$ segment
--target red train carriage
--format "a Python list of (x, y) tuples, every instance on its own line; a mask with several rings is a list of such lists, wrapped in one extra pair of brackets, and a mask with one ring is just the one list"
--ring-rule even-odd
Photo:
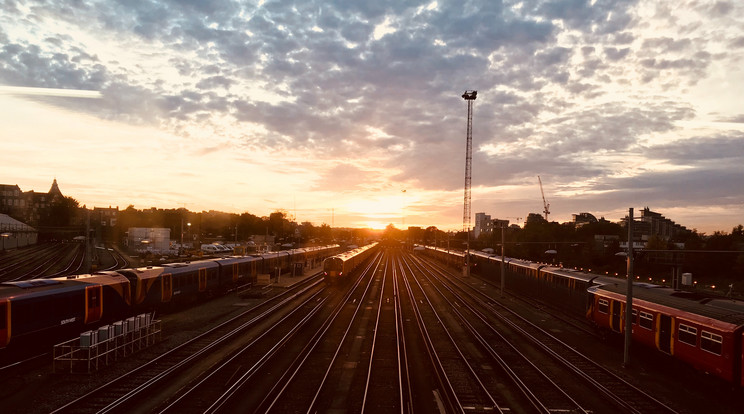
[(250, 257), (228, 257), (219, 259), (215, 262), (220, 266), (220, 283), (223, 288), (257, 281), (258, 266), (261, 260), (259, 257)]
[(119, 274), (93, 274), (67, 278), (41, 279), (17, 282), (0, 283), (0, 348), (9, 347), (31, 346), (35, 343), (61, 339), (98, 325), (110, 322), (127, 314), (131, 302), (129, 280)]
[[(634, 284), (633, 294), (632, 337), (635, 342), (651, 347), (686, 362), (699, 370), (710, 373), (737, 384), (743, 384), (742, 365), (744, 358), (742, 347), (742, 338), (744, 334), (744, 304), (736, 301), (706, 298), (652, 285)], [(626, 283), (619, 282), (590, 288), (590, 307), (586, 315), (599, 327), (620, 333), (624, 333), (625, 325), (624, 320)]]
[(214, 295), (220, 290), (220, 267), (215, 260), (203, 260), (194, 262), (170, 264), (163, 265), (163, 279), (171, 278), (171, 291), (169, 292), (166, 285), (163, 285), (166, 296), (170, 296), (170, 301), (176, 304), (185, 304)]

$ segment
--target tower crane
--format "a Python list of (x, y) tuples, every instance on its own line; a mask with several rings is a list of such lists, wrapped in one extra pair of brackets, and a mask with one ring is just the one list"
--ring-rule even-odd
[(548, 220), (549, 222), (548, 217), (550, 213), (549, 208), (550, 204), (546, 201), (540, 176), (538, 174), (538, 179), (540, 187), (542, 198), (543, 199), (545, 218), (547, 222)]

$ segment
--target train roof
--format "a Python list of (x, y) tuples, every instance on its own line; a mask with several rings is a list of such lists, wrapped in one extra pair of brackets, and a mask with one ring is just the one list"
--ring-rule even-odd
[(438, 247), (430, 246), (422, 246), (424, 247), (428, 250), (432, 250), (450, 254), (458, 256), (464, 257), (465, 253), (462, 251), (455, 250), (451, 249), (447, 249)]
[[(633, 283), (633, 301), (637, 300), (647, 302), (650, 306), (659, 305), (702, 317), (737, 325), (744, 325), (744, 301), (721, 298), (715, 298), (698, 292), (678, 291), (668, 288), (655, 285)], [(616, 283), (601, 285), (590, 288), (589, 292), (604, 292), (625, 297), (627, 289), (627, 283), (619, 279)]]
[(333, 258), (340, 258), (344, 260), (345, 260), (350, 257), (354, 256), (366, 250), (370, 249), (374, 247), (379, 243), (375, 242), (374, 242), (367, 245), (350, 250), (347, 251), (333, 256)]
[(114, 272), (109, 272), (98, 274), (89, 274), (58, 278), (36, 279), (0, 283), (0, 298), (19, 296), (25, 296), (50, 291), (57, 291), (76, 290), (88, 285), (114, 285), (130, 282), (124, 276)]

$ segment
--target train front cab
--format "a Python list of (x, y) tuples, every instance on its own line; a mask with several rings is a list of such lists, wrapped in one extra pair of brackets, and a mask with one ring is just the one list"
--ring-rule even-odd
[(339, 257), (332, 257), (326, 259), (323, 263), (323, 272), (324, 280), (328, 283), (333, 283), (339, 278), (343, 276), (343, 269), (344, 261)]

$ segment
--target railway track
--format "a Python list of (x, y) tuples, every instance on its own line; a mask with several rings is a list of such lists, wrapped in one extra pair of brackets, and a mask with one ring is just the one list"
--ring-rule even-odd
[(328, 285), (316, 279), (306, 286), (258, 306), (119, 379), (109, 383), (53, 412), (154, 412), (163, 413), (282, 412), (413, 413), (423, 412), (458, 413), (525, 413), (672, 412), (676, 411), (596, 364), (546, 332), (498, 303), (493, 297), (430, 262), (424, 262), (399, 249), (388, 248), (379, 253), (347, 284)]
[(343, 407), (354, 412), (358, 409), (359, 399), (350, 397), (359, 392), (359, 367), (364, 367), (365, 355), (369, 355), (370, 343), (365, 332), (370, 332), (369, 326), (373, 313), (369, 303), (380, 295), (381, 281), (375, 276), (382, 268), (382, 255), (378, 254), (362, 272), (325, 320), (321, 331), (306, 343), (305, 351), (299, 355), (291, 368), (285, 372), (282, 378), (261, 404), (257, 411), (266, 412), (327, 411)]
[(220, 411), (225, 404), (249, 382), (258, 381), (257, 374), (268, 363), (279, 358), (278, 354), (287, 343), (295, 338), (301, 330), (307, 329), (312, 323), (314, 317), (328, 298), (320, 298), (321, 293), (319, 289), (281, 319), (235, 352), (227, 359), (216, 364), (200, 375), (198, 381), (181, 388), (172, 399), (153, 411), (163, 413), (210, 413)]
[(175, 348), (53, 411), (54, 413), (130, 412), (133, 407), (143, 411), (146, 404), (154, 404), (163, 393), (173, 384), (166, 384), (181, 375), (186, 378), (185, 370), (193, 368), (204, 369), (202, 364), (214, 363), (213, 358), (219, 359), (224, 353), (232, 353), (241, 335), (261, 324), (272, 324), (282, 309), (288, 309), (287, 304), (296, 304), (299, 296), (316, 294), (321, 282), (316, 276), (304, 284), (253, 307), (197, 336)]
[(16, 252), (12, 255), (5, 256), (0, 264), (0, 281), (14, 281), (45, 277), (50, 277), (62, 271), (71, 272), (77, 271), (82, 262), (84, 250), (79, 243), (56, 243)]
[(483, 367), (473, 364), (474, 359), (470, 354), (470, 350), (464, 348), (458, 339), (460, 332), (455, 331), (454, 324), (449, 321), (450, 315), (439, 311), (441, 303), (430, 295), (422, 280), (414, 275), (413, 269), (409, 266), (403, 277), (406, 288), (417, 305), (414, 309), (415, 315), (427, 345), (427, 350), (438, 374), (443, 399), (450, 412), (503, 412), (509, 405), (508, 401), (494, 391), (495, 387)]
[[(556, 338), (550, 333), (480, 291), (465, 283), (456, 283), (439, 270), (432, 268), (438, 273), (437, 282), (447, 288), (461, 307), (468, 308), (480, 319), (493, 329), (511, 329), (548, 355), (560, 365), (557, 369), (567, 370), (575, 375), (576, 379), (591, 386), (618, 409), (631, 413), (660, 412), (675, 413), (675, 409), (635, 386), (628, 381), (603, 367)], [(580, 401), (588, 395), (582, 390), (581, 394), (570, 399)], [(578, 405), (576, 409), (589, 410)], [(542, 386), (534, 389), (544, 390)], [(562, 388), (566, 384), (563, 378)]]

